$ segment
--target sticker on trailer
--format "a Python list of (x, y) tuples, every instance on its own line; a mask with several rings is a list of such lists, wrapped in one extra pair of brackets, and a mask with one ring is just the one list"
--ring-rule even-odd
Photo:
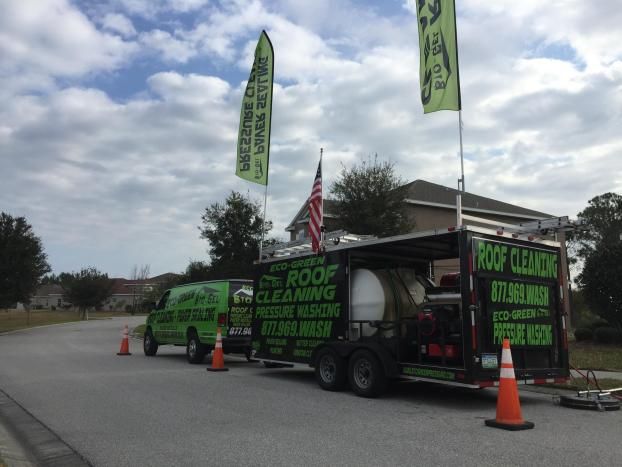
[(482, 354), (481, 356), (481, 360), (482, 368), (485, 369), (497, 369), (498, 367), (498, 359), (497, 354)]

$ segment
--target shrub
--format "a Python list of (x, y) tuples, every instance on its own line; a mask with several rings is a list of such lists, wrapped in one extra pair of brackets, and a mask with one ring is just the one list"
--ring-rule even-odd
[(595, 342), (603, 344), (622, 344), (622, 332), (616, 328), (610, 327), (599, 327), (594, 330), (593, 337)]
[(580, 327), (582, 328), (577, 328), (574, 333), (575, 338), (577, 342), (582, 341), (591, 341), (593, 338), (593, 332), (590, 328), (586, 327)]

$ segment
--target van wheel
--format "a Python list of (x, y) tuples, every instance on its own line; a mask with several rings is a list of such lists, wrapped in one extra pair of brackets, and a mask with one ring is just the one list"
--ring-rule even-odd
[(186, 351), (187, 359), (189, 363), (194, 364), (200, 363), (204, 360), (205, 354), (205, 350), (198, 337), (195, 331), (188, 335), (188, 343), (187, 341)]
[(333, 391), (337, 391), (342, 390), (345, 386), (347, 377), (345, 361), (332, 349), (325, 347), (319, 351), (315, 360), (315, 377), (317, 382), (322, 389)]
[(371, 352), (367, 350), (357, 350), (350, 359), (348, 370), (348, 375), (351, 388), (356, 395), (363, 397), (376, 397), (382, 394), (386, 390), (387, 382), (383, 367), (377, 357)]
[(143, 344), (143, 348), (145, 356), (154, 356), (157, 351), (159, 346), (152, 333), (151, 329), (147, 329), (144, 335)]

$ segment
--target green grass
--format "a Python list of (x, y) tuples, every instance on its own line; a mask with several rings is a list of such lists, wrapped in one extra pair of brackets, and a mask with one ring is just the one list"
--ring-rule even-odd
[(573, 367), (581, 369), (604, 370), (618, 370), (622, 371), (622, 346), (593, 344), (589, 342), (569, 342), (569, 353), (570, 363)]
[[(552, 384), (546, 386), (562, 389), (568, 389), (577, 391), (580, 390), (587, 390), (587, 384), (583, 378), (578, 378), (572, 379), (566, 384)], [(604, 379), (598, 379), (598, 384), (602, 390), (622, 388), (622, 380), (618, 379), (602, 378)], [(597, 390), (596, 386), (591, 381), (590, 388), (592, 390)], [(622, 395), (622, 392), (618, 392), (617, 395)]]
[[(46, 325), (80, 321), (80, 314), (76, 311), (61, 311), (39, 310), (33, 310), (29, 313), (22, 311), (10, 310), (8, 311), (0, 311), (0, 332), (4, 332)], [(116, 316), (128, 316), (127, 313), (119, 311), (116, 312), (106, 311), (89, 312), (89, 319), (101, 319)]]

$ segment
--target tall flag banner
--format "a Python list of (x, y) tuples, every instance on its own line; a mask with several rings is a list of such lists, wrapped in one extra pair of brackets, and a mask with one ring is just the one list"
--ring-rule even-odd
[(319, 252), (321, 247), (321, 229), (323, 221), (323, 210), (322, 187), (322, 178), (321, 167), (322, 161), (320, 157), (320, 160), (314, 181), (310, 198), (309, 199), (309, 214), (310, 218), (309, 225), (309, 234), (311, 239), (312, 249), (315, 252)]
[(461, 101), (458, 64), (455, 5), (455, 0), (418, 0), (417, 9), (419, 36), (420, 60), (420, 76), (421, 98), (425, 114), (441, 110), (461, 110)]
[(268, 182), (268, 173), (273, 85), (274, 63), (274, 53), (272, 45), (266, 32), (262, 31), (255, 50), (254, 60), (242, 102), (238, 135), (236, 175), (248, 181), (267, 186)]

